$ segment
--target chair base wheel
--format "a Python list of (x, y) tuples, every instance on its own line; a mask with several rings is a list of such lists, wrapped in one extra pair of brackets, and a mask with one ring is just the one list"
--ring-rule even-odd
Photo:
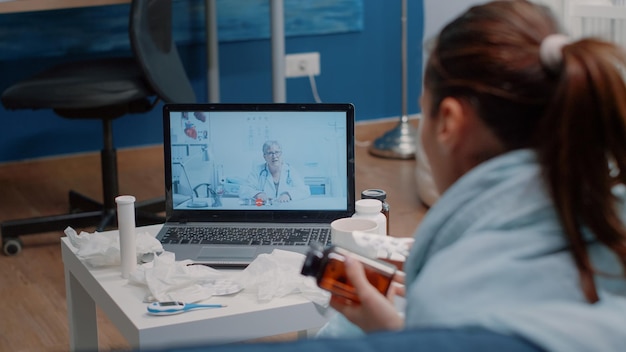
[(3, 253), (8, 256), (13, 256), (18, 254), (21, 252), (23, 245), (22, 241), (18, 238), (6, 238), (2, 240), (3, 248)]
[[(62, 231), (69, 226), (75, 228), (95, 227), (98, 232), (114, 228), (117, 224), (116, 209), (105, 209), (103, 205), (75, 192), (70, 192), (70, 213), (64, 214), (5, 221), (0, 223), (0, 233), (3, 237), (3, 250), (6, 255), (15, 255), (21, 252), (22, 243), (18, 236), (34, 234), (55, 231)], [(156, 214), (165, 210), (165, 199), (163, 197), (158, 199), (136, 202), (136, 226), (143, 226), (162, 223), (166, 221), (164, 217)]]

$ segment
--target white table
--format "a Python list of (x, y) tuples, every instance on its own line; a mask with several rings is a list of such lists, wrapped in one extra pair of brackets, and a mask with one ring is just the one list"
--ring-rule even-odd
[[(303, 297), (296, 295), (275, 299), (267, 303), (259, 303), (254, 295), (243, 292), (232, 296), (214, 297), (207, 301), (226, 304), (225, 308), (194, 311), (172, 316), (152, 316), (147, 314), (146, 305), (143, 300), (148, 291), (146, 287), (129, 284), (126, 279), (122, 279), (119, 267), (93, 268), (80, 261), (73, 251), (69, 239), (65, 237), (61, 239), (62, 251), (65, 273), (67, 302), (70, 336), (70, 349), (96, 351), (98, 347), (98, 339), (96, 305), (100, 308), (128, 341), (133, 348), (140, 349), (242, 341), (257, 338), (298, 331), (300, 337), (305, 336), (307, 330), (320, 328), (327, 320), (326, 311)], [(162, 225), (152, 225), (139, 229), (155, 235)]]

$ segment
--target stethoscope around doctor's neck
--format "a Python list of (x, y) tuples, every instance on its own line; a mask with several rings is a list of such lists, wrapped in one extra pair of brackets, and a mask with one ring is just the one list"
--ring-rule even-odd
[[(260, 188), (261, 190), (265, 189), (265, 185), (267, 184), (267, 180), (270, 174), (268, 168), (267, 163), (265, 163), (263, 168), (259, 173), (259, 178), (258, 182), (261, 187)], [(292, 185), (293, 181), (290, 174), (290, 165), (287, 163), (283, 163), (283, 167), (286, 167), (287, 176), (286, 179), (286, 184), (290, 186)]]

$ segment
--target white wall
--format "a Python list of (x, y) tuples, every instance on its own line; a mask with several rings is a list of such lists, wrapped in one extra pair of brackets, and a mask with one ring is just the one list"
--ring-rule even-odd
[[(424, 0), (424, 35), (423, 39), (425, 44), (434, 36), (450, 21), (462, 12), (471, 6), (487, 2), (486, 0), (456, 0), (452, 1), (430, 0)], [(563, 22), (563, 16), (564, 0), (536, 0), (535, 2), (543, 4), (551, 7), (559, 19)], [(428, 53), (426, 49), (423, 52), (424, 57), (423, 64), (425, 64)]]
[(424, 39), (428, 40), (438, 33), (444, 25), (472, 5), (488, 2), (484, 0), (481, 1), (475, 0), (456, 0), (452, 1), (430, 0), (424, 0)]
[[(458, 15), (471, 6), (477, 4), (487, 2), (484, 0), (480, 1), (476, 0), (456, 0), (452, 1), (430, 0), (424, 0), (424, 28), (423, 41), (425, 44), (437, 34), (444, 26)], [(423, 65), (425, 65), (427, 56), (428, 56), (427, 47), (423, 52)]]

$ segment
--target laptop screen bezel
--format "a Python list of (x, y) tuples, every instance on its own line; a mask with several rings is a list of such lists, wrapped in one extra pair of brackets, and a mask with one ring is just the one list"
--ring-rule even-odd
[[(316, 223), (329, 223), (338, 218), (347, 217), (354, 214), (355, 194), (355, 161), (354, 136), (355, 112), (354, 105), (350, 103), (316, 103), (304, 104), (282, 103), (242, 104), (221, 103), (207, 103), (203, 104), (164, 104), (162, 109), (163, 113), (164, 148), (165, 178), (166, 222), (184, 223), (193, 222), (243, 222)], [(206, 112), (225, 111), (256, 111), (265, 112), (278, 111), (282, 112), (289, 111), (344, 112), (346, 117), (345, 123), (346, 127), (345, 141), (347, 154), (346, 176), (347, 184), (347, 202), (345, 210), (283, 210), (279, 211), (251, 210), (232, 210), (212, 209), (206, 210), (182, 209), (175, 209), (173, 205), (172, 174), (172, 157), (170, 133), (170, 112), (186, 112), (202, 111)]]

